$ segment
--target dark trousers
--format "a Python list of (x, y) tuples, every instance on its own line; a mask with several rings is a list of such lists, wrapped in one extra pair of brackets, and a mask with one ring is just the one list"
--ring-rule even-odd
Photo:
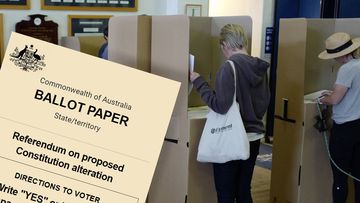
[(252, 203), (251, 190), (251, 182), (254, 168), (257, 156), (259, 154), (260, 140), (250, 142), (250, 155), (249, 159), (245, 160), (240, 160), (232, 161), (221, 164), (214, 163), (213, 166), (216, 191), (217, 191), (218, 203), (234, 203), (236, 199), (236, 203)]
[[(330, 153), (332, 158), (339, 167), (343, 170), (351, 174), (357, 178), (360, 178), (360, 119), (348, 122), (342, 124), (338, 124), (334, 123), (331, 133), (329, 148), (330, 146)], [(332, 164), (333, 178), (334, 179), (332, 193), (333, 191), (333, 203), (345, 203), (346, 201), (348, 190), (348, 176), (343, 173), (339, 170)], [(360, 203), (360, 182), (354, 180), (355, 190), (355, 202)]]

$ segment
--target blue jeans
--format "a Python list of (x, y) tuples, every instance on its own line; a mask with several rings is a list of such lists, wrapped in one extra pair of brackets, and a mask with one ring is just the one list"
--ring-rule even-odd
[(234, 203), (236, 200), (236, 203), (252, 203), (251, 188), (251, 182), (254, 168), (257, 156), (259, 154), (260, 140), (255, 140), (257, 141), (250, 142), (250, 155), (249, 159), (245, 160), (240, 160), (232, 161), (221, 164), (214, 163), (213, 165), (215, 185), (217, 193), (218, 203)]

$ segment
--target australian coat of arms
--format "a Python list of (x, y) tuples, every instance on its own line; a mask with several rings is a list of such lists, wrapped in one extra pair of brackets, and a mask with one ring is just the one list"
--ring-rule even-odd
[(38, 53), (38, 49), (35, 49), (33, 45), (27, 46), (29, 45), (25, 45), (23, 49), (19, 50), (17, 46), (14, 51), (14, 52), (10, 54), (10, 61), (11, 61), (17, 66), (21, 69), (25, 71), (31, 71), (35, 72), (39, 70), (42, 70), (46, 65), (44, 62), (45, 55), (43, 53), (42, 55)]

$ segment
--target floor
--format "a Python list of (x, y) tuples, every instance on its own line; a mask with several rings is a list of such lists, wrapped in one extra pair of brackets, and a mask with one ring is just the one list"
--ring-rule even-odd
[(252, 181), (252, 190), (253, 202), (256, 203), (270, 203), (270, 187), (271, 177), (272, 155), (272, 146), (269, 144), (265, 144), (262, 142), (256, 164)]
[(263, 168), (264, 167), (255, 166), (255, 168), (252, 183), (252, 190), (253, 202), (256, 203), (270, 203), (270, 186), (271, 174), (271, 170)]

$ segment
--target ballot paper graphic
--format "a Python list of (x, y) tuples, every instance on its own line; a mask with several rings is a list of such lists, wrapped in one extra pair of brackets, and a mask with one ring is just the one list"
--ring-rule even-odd
[(0, 105), (0, 202), (24, 203), (28, 202), (47, 203), (141, 203), (145, 201), (180, 86), (178, 82), (58, 46), (16, 33), (12, 33), (8, 45), (0, 72), (0, 90), (1, 94)]

